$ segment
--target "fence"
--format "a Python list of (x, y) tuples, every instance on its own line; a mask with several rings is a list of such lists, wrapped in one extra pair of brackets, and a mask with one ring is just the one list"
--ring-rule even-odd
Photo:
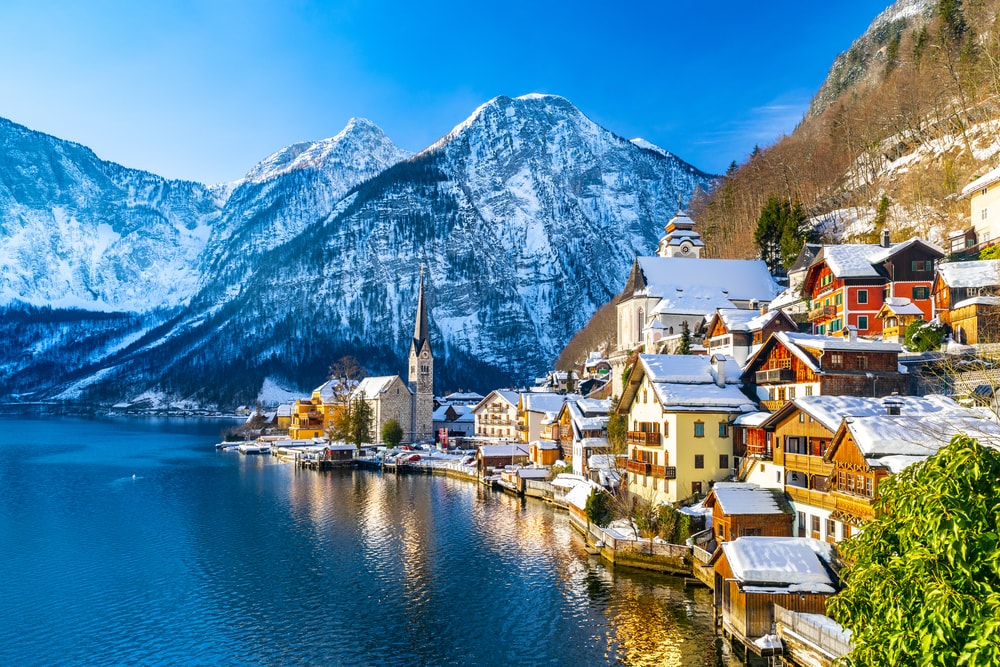
[(774, 605), (774, 612), (775, 622), (779, 627), (791, 632), (822, 651), (834, 658), (847, 654), (853, 649), (850, 642), (844, 638), (844, 634), (825, 624), (815, 622), (808, 616), (790, 611), (779, 605)]
[(603, 541), (605, 546), (619, 554), (637, 554), (682, 559), (690, 555), (692, 548), (688, 546), (654, 542), (648, 539), (638, 540), (617, 537), (594, 524), (590, 524), (590, 535), (595, 541)]

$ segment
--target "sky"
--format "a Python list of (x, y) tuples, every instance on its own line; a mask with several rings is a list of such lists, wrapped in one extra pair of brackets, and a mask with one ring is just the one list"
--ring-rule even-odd
[(128, 1), (2, 0), (0, 10), (0, 117), (89, 147), (101, 158), (168, 177), (216, 184), (240, 179), (260, 160), (290, 144), (335, 136), (352, 117), (364, 117), (379, 125), (398, 146), (415, 152), (427, 147), (493, 97), (545, 93), (564, 96), (595, 122), (625, 138), (644, 138), (705, 171), (721, 174), (732, 161), (742, 162), (757, 144), (764, 147), (795, 128), (835, 59), (889, 4), (888, 0), (845, 0), (821, 3), (799, 0), (743, 1), (645, 0), (551, 2), (544, 0), (508, 0), (502, 3), (445, 1), (351, 0), (327, 2), (304, 0)]

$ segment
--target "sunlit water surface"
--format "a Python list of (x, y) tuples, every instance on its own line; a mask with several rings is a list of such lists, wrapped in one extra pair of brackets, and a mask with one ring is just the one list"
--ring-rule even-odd
[(0, 417), (0, 665), (200, 664), (207, 665), (731, 665), (713, 634), (710, 593), (671, 578), (608, 568), (584, 551), (582, 538), (569, 526), (567, 516), (538, 501), (524, 502), (445, 477), (385, 476), (359, 470), (318, 474), (262, 457), (218, 452), (212, 447), (228, 424), (216, 420), (27, 418)]

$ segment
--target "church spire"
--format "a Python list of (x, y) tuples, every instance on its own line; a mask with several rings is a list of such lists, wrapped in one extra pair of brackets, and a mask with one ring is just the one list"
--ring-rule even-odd
[(428, 338), (428, 319), (424, 294), (424, 265), (422, 264), (420, 270), (420, 277), (416, 319), (413, 340), (413, 345), (416, 350), (420, 350), (425, 342)]

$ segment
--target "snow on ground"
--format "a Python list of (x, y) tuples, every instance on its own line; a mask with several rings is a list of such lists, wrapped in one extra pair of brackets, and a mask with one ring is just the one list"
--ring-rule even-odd
[(284, 403), (289, 403), (298, 398), (303, 398), (303, 392), (283, 386), (276, 380), (270, 377), (266, 377), (257, 398), (263, 407), (268, 408), (272, 408)]

